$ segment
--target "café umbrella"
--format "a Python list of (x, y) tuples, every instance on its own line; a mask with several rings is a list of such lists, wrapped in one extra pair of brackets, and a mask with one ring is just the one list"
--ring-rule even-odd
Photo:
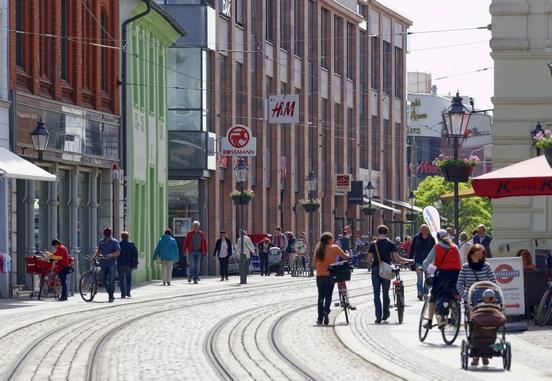
[(548, 164), (544, 156), (539, 156), (534, 158), (513, 164), (490, 172), (472, 179), (472, 185), (476, 195), (492, 198), (498, 198), (522, 196), (541, 196), (552, 195), (552, 170)]

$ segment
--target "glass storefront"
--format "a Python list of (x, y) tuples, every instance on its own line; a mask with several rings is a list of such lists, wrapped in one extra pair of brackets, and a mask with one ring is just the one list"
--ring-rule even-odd
[(172, 230), (175, 237), (183, 237), (190, 228), (193, 220), (200, 220), (199, 197), (199, 180), (169, 180), (168, 185), (168, 215), (169, 219), (168, 224)]

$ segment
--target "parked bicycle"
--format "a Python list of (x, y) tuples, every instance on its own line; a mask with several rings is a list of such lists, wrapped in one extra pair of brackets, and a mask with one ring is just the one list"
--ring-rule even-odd
[(393, 266), (393, 272), (395, 275), (395, 280), (393, 280), (393, 300), (395, 308), (397, 311), (399, 324), (402, 324), (404, 315), (405, 303), (404, 286), (403, 282), (400, 278), (400, 266)]
[[(440, 329), (444, 343), (448, 345), (452, 345), (458, 336), (461, 324), (462, 317), (461, 306), (458, 298), (454, 297), (443, 302), (443, 309), (444, 313), (435, 315), (437, 322), (436, 326)], [(424, 342), (431, 328), (433, 327), (429, 318), (429, 311), (430, 299), (428, 295), (424, 295), (424, 304), (421, 312), (418, 332), (420, 341)], [(426, 286), (429, 290), (432, 284), (433, 278), (429, 278), (426, 282)]]
[(349, 260), (337, 262), (337, 263), (330, 265), (328, 269), (332, 280), (337, 283), (339, 296), (339, 302), (334, 303), (334, 306), (343, 308), (345, 314), (346, 324), (349, 324), (348, 310), (356, 310), (356, 307), (350, 306), (348, 291), (346, 285), (346, 281), (349, 281), (351, 278), (351, 274), (353, 270), (353, 260), (349, 258)]
[(543, 326), (547, 324), (552, 321), (552, 283), (549, 283), (548, 289), (545, 292), (542, 297), (539, 304), (534, 320), (536, 325)]
[(99, 261), (102, 257), (101, 255), (93, 259), (92, 257), (88, 255), (84, 257), (90, 264), (90, 269), (84, 273), (82, 275), (79, 282), (79, 292), (83, 300), (87, 302), (92, 302), (95, 296), (100, 285), (100, 268)]

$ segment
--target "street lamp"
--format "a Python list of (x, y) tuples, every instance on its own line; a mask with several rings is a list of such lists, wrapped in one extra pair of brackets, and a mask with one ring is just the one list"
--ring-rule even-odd
[(375, 188), (371, 182), (370, 179), (364, 189), (369, 200), (369, 204), (368, 208), (369, 212), (369, 227), (368, 232), (371, 240), (372, 232), (372, 214), (373, 216), (372, 207), (372, 199), (374, 196), (375, 192)]
[(244, 232), (243, 228), (244, 220), (243, 216), (244, 200), (243, 202), (245, 183), (247, 182), (248, 170), (249, 169), (246, 164), (244, 159), (240, 158), (234, 170), (236, 181), (238, 185), (240, 193), (240, 200), (239, 221), (240, 251), (240, 263), (239, 267), (240, 277), (240, 284), (247, 284), (247, 276), (246, 257), (244, 251)]
[[(459, 148), (467, 136), (467, 129), (471, 115), (471, 113), (464, 105), (462, 101), (464, 99), (457, 92), (449, 108), (441, 113), (446, 131), (445, 137), (448, 139), (450, 145), (452, 139), (453, 153), (453, 159), (458, 161), (458, 154)], [(459, 215), (459, 197), (458, 180), (454, 180), (454, 225), (455, 231), (459, 231), (459, 223), (458, 219)]]
[(415, 227), (414, 208), (415, 196), (413, 192), (411, 191), (409, 195), (409, 199), (411, 218), (411, 235), (414, 236), (415, 234)]
[[(313, 261), (314, 257), (313, 228), (314, 223), (313, 218), (314, 208), (312, 208), (307, 211), (309, 215), (309, 253), (310, 257), (309, 270), (309, 277), (315, 276), (314, 275)], [(317, 189), (318, 179), (313, 170), (311, 170), (306, 180), (309, 199), (312, 202), (315, 196)]]
[[(533, 139), (539, 134), (544, 134), (544, 131), (539, 121), (536, 126), (530, 133)], [(537, 156), (540, 156), (540, 148), (536, 147), (537, 152)]]
[(38, 162), (42, 161), (43, 157), (43, 153), (47, 148), (50, 135), (49, 131), (45, 128), (45, 124), (41, 118), (37, 123), (37, 127), (30, 133), (31, 137), (33, 149), (38, 152)]

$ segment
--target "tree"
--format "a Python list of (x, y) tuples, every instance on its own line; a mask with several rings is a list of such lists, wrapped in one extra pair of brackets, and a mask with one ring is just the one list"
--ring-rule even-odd
[[(468, 197), (460, 200), (459, 213), (459, 226), (460, 232), (465, 231), (470, 236), (472, 231), (480, 224), (484, 224), (488, 227), (490, 226), (492, 209), (489, 199), (480, 197)], [(447, 193), (453, 192), (453, 183), (445, 181), (444, 177), (438, 176), (431, 176), (420, 182), (418, 188), (414, 193), (416, 206), (423, 208), (428, 205), (432, 205), (443, 195)], [(448, 219), (448, 226), (454, 227), (454, 199), (449, 199), (451, 200), (443, 201), (442, 206), (439, 210), (440, 215)], [(459, 183), (459, 191), (466, 190), (471, 188), (471, 183)], [(423, 218), (420, 214), (420, 223)]]

